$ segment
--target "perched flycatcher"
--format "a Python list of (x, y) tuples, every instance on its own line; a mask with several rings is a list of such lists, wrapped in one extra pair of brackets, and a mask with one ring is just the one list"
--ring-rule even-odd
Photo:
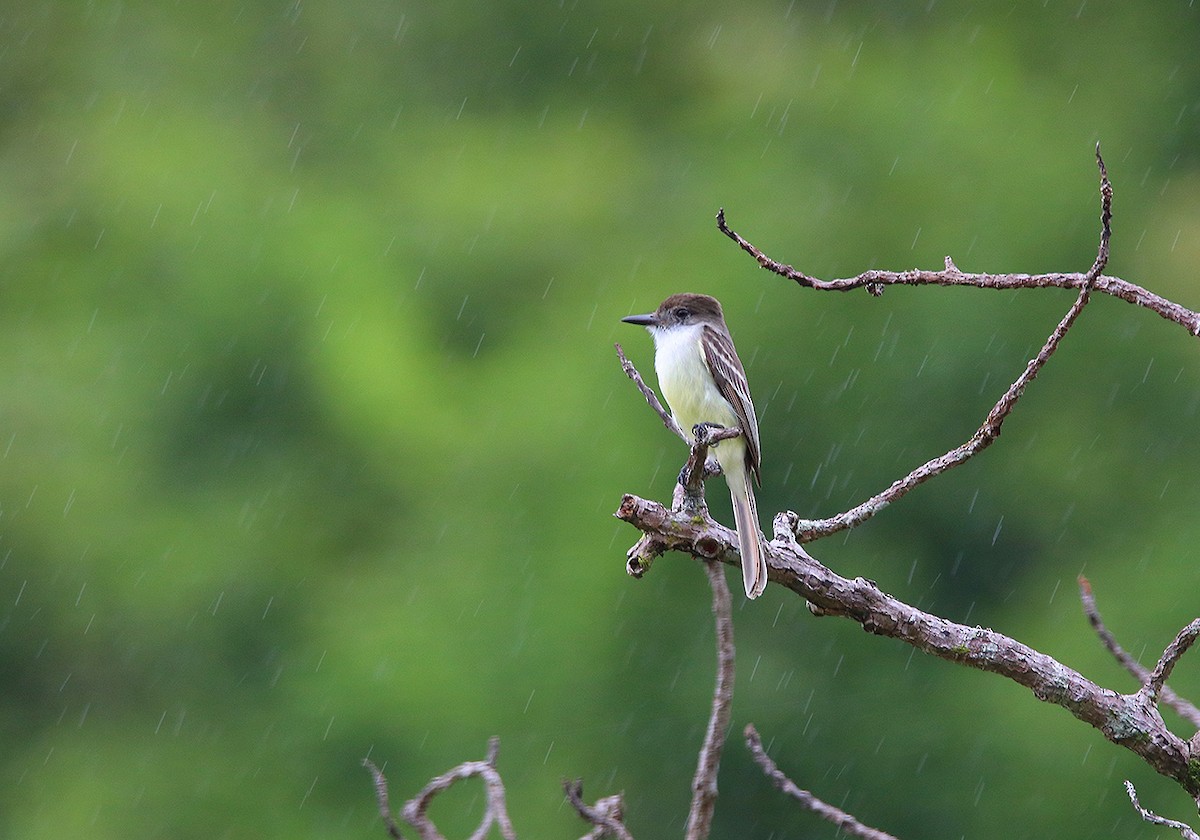
[(765, 553), (751, 480), (760, 480), (760, 449), (757, 421), (743, 365), (738, 358), (718, 300), (710, 296), (686, 293), (669, 296), (653, 314), (624, 317), (622, 321), (647, 327), (655, 343), (655, 366), (660, 388), (677, 422), (691, 441), (693, 427), (702, 423), (741, 430), (742, 435), (715, 443), (713, 450), (730, 490), (740, 550), (745, 591), (748, 597), (757, 598), (764, 590), (768, 579)]

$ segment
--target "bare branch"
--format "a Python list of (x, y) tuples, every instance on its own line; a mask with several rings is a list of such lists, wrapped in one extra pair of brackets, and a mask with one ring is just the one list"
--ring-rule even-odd
[(720, 466), (716, 459), (709, 457), (709, 449), (721, 441), (741, 436), (741, 430), (735, 427), (730, 428), (703, 423), (693, 427), (692, 434), (693, 440), (688, 459), (679, 474), (673, 496), (673, 508), (702, 515), (707, 513), (703, 482), (708, 478), (721, 472)]
[[(1135, 753), (1160, 774), (1177, 781), (1193, 798), (1200, 796), (1200, 777), (1189, 764), (1190, 746), (1166, 728), (1155, 707), (1139, 692), (1126, 696), (1100, 686), (1056, 660), (994, 630), (963, 625), (917, 609), (881, 591), (875, 583), (863, 578), (842, 578), (810, 556), (794, 538), (790, 513), (776, 517), (775, 537), (768, 545), (767, 557), (771, 580), (807, 599), (821, 614), (848, 617), (869, 633), (894, 638), (939, 658), (1001, 675), (1029, 689), (1038, 699), (1061, 706), (1080, 720), (1098, 729), (1108, 740)], [(661, 504), (627, 495), (615, 515), (635, 526), (665, 550), (676, 550), (740, 566), (736, 533), (707, 517), (696, 517), (666, 510)]]
[(731, 599), (723, 567), (715, 560), (705, 558), (703, 562), (712, 590), (712, 608), (714, 616), (717, 653), (717, 666), (711, 713), (692, 785), (693, 796), (688, 817), (685, 836), (686, 840), (705, 840), (710, 833), (712, 817), (718, 793), (717, 779), (720, 760), (729, 726), (733, 693), (735, 649), (734, 644)]
[[(703, 517), (708, 515), (704, 494), (703, 481), (721, 471), (715, 460), (707, 457), (709, 448), (722, 440), (742, 435), (740, 429), (701, 424), (692, 429), (694, 441), (691, 445), (689, 458), (680, 472), (673, 494), (672, 509)], [(645, 535), (627, 551), (627, 574), (640, 579), (649, 569), (654, 560), (667, 549), (658, 542)], [(664, 413), (653, 392), (646, 388), (634, 366), (623, 355), (618, 344), (618, 353), (622, 358), (623, 368), (643, 391), (650, 393), (647, 398), (663, 418), (676, 428), (673, 417)]]
[[(1105, 625), (1098, 610), (1090, 583), (1082, 574), (1078, 579), (1080, 590), (1080, 597), (1086, 617), (1104, 646), (1125, 669), (1143, 685), (1150, 681), (1151, 672), (1141, 664), (1120, 645)], [(1169, 686), (1161, 685), (1157, 696), (1161, 701), (1194, 726), (1200, 729), (1200, 710), (1193, 704), (1173, 691)]]
[(471, 840), (483, 840), (493, 823), (497, 825), (502, 836), (507, 840), (515, 840), (515, 832), (507, 814), (504, 785), (495, 765), (499, 744), (498, 738), (494, 737), (489, 740), (487, 756), (484, 761), (465, 762), (431, 781), (416, 797), (405, 804), (401, 815), (421, 834), (422, 840), (438, 840), (439, 836), (432, 822), (425, 814), (435, 795), (448, 789), (457, 781), (477, 776), (482, 778), (485, 786), (486, 800), (485, 812), (479, 828), (472, 835)]
[(650, 533), (644, 533), (640, 539), (626, 551), (627, 556), (626, 571), (632, 577), (640, 579), (650, 568), (653, 562), (668, 549), (663, 543), (654, 539)]
[[(1113, 190), (1097, 146), (1101, 201), (1101, 233), (1096, 258), (1087, 273), (1030, 275), (970, 275), (962, 273), (947, 256), (944, 272), (867, 272), (849, 280), (820, 281), (773, 260), (726, 226), (723, 210), (717, 217), (718, 227), (763, 266), (802, 285), (824, 290), (844, 290), (861, 286), (878, 295), (889, 284), (972, 285), (987, 288), (1077, 288), (1077, 298), (1038, 352), (989, 412), (982, 425), (966, 443), (930, 461), (854, 509), (827, 520), (807, 521), (788, 511), (774, 517), (774, 540), (768, 545), (767, 560), (771, 580), (806, 598), (815, 614), (848, 617), (873, 634), (895, 638), (931, 655), (1001, 675), (1029, 689), (1037, 699), (1061, 706), (1078, 719), (1098, 729), (1110, 741), (1138, 755), (1157, 772), (1174, 780), (1200, 803), (1200, 776), (1192, 756), (1200, 753), (1200, 732), (1187, 743), (1166, 728), (1156, 704), (1174, 664), (1200, 635), (1200, 619), (1181, 631), (1137, 692), (1124, 695), (1102, 687), (1051, 657), (993, 630), (959, 624), (922, 611), (881, 591), (871, 580), (841, 578), (807, 554), (801, 544), (861, 523), (923, 482), (971, 458), (998, 438), (1005, 419), (1055, 351), (1090, 299), (1093, 289), (1148, 307), (1200, 336), (1200, 316), (1124, 281), (1102, 275), (1109, 257)], [(739, 565), (736, 533), (711, 520), (702, 504), (686, 510), (677, 493), (673, 509), (627, 494), (615, 515), (643, 532), (629, 554), (629, 569), (674, 549), (708, 561)], [(698, 470), (694, 451), (691, 472), (680, 475), (685, 491)], [(646, 391), (635, 371), (631, 376)]]
[(1092, 285), (1101, 274), (1109, 259), (1110, 249), (1113, 189), (1102, 156), (1099, 141), (1095, 148), (1095, 156), (1101, 179), (1100, 189), (1102, 210), (1101, 215), (1101, 233), (1097, 256), (1092, 268), (1086, 273), (1084, 285)]
[(372, 762), (365, 757), (361, 763), (372, 775), (375, 788), (377, 802), (381, 818), (390, 836), (396, 840), (403, 840), (403, 836), (392, 815), (389, 800), (387, 780), (381, 770)]
[[(1076, 300), (1051, 333), (1037, 354), (995, 404), (981, 425), (968, 441), (920, 466), (879, 493), (847, 511), (826, 519), (806, 520), (795, 517), (795, 537), (802, 542), (809, 542), (861, 524), (929, 479), (964, 463), (992, 444), (1001, 433), (1003, 423), (1027, 388), (1051, 357), (1090, 299), (1090, 294), (1108, 261), (1110, 249), (1113, 189), (1097, 144), (1096, 159), (1101, 179), (1101, 230), (1097, 255), (1090, 270), (1082, 275)], [(697, 454), (695, 449), (679, 481), (685, 495), (677, 487), (675, 507), (687, 502), (700, 513), (704, 512), (702, 492), (695, 467)], [(635, 383), (667, 427), (687, 441), (686, 436), (643, 381), (620, 347), (616, 346), (623, 370)], [(764, 266), (787, 276), (794, 270), (769, 258), (726, 225), (723, 208), (717, 215), (718, 227)], [(632, 575), (640, 577), (659, 551), (657, 546), (640, 544), (631, 549), (627, 568)], [(955, 265), (947, 257), (945, 272), (963, 277)], [(806, 285), (822, 283), (800, 274)]]
[(1142, 807), (1138, 799), (1136, 791), (1132, 783), (1126, 779), (1124, 784), (1132, 804), (1144, 820), (1148, 822), (1177, 830), (1185, 840), (1200, 840), (1200, 835), (1185, 823), (1161, 817)]
[(838, 827), (839, 831), (849, 836), (871, 840), (898, 840), (892, 835), (865, 825), (852, 815), (815, 797), (812, 793), (799, 787), (781, 771), (765, 750), (760, 737), (753, 724), (748, 724), (744, 731), (746, 743), (756, 761), (777, 789), (790, 796), (808, 810)]
[(979, 428), (968, 441), (944, 454), (932, 459), (902, 478), (894, 482), (885, 490), (849, 510), (830, 518), (819, 520), (795, 519), (795, 536), (802, 542), (809, 542), (861, 524), (869, 519), (922, 483), (965, 462), (992, 444), (1000, 435), (1003, 422), (1011, 412), (1029, 384), (1034, 380), (1056, 349), (1090, 298), (1091, 284), (1085, 282), (1072, 306), (1051, 333), (1041, 349), (993, 407)]
[[(1097, 144), (1096, 157), (1101, 176), (1101, 232), (1097, 255), (1092, 267), (1083, 277), (1076, 300), (1049, 336), (1041, 349), (993, 407), (978, 430), (963, 444), (925, 463), (878, 494), (849, 510), (830, 518), (813, 521), (797, 519), (796, 538), (802, 542), (812, 541), (861, 524), (927, 480), (964, 463), (992, 444), (1000, 434), (1002, 425), (1026, 389), (1056, 350), (1064, 337), (1090, 299), (1090, 294), (1108, 259), (1111, 234), (1111, 207), (1113, 191)], [(718, 227), (754, 255), (760, 252), (725, 225), (723, 211), (718, 213)], [(946, 272), (962, 276), (951, 260), (946, 258)]]
[(1124, 668), (1128, 671), (1141, 683), (1145, 683), (1149, 675), (1149, 671), (1124, 650), (1104, 624), (1097, 607), (1093, 591), (1087, 578), (1081, 575), (1078, 578), (1081, 600), (1085, 614), (1102, 643)]
[[(405, 803), (401, 812), (404, 820), (414, 827), (422, 840), (444, 840), (443, 836), (426, 813), (435, 796), (449, 789), (455, 782), (478, 776), (484, 781), (486, 800), (485, 811), (480, 824), (469, 840), (484, 840), (494, 824), (506, 840), (515, 840), (516, 835), (506, 810), (504, 784), (496, 768), (499, 743), (498, 738), (493, 737), (489, 741), (487, 756), (483, 761), (467, 761), (432, 779), (417, 796)], [(399, 839), (402, 835), (391, 815), (387, 792), (387, 781), (382, 772), (367, 759), (363, 763), (372, 774), (381, 815), (391, 837)]]
[(594, 829), (584, 836), (581, 840), (599, 840), (610, 837), (619, 840), (634, 840), (623, 824), (623, 797), (619, 794), (599, 799), (595, 806), (590, 806), (583, 800), (582, 780), (564, 780), (563, 785), (567, 799), (585, 821), (593, 825)]
[[(1183, 326), (1192, 336), (1200, 336), (1200, 313), (1188, 309), (1123, 279), (1101, 274), (1108, 255), (1107, 236), (1102, 240), (1101, 251), (1092, 270), (1084, 273), (1010, 274), (964, 273), (947, 257), (943, 271), (911, 270), (902, 272), (871, 270), (850, 278), (825, 281), (807, 275), (791, 266), (772, 259), (727, 226), (723, 208), (717, 214), (717, 228), (754, 258), (760, 266), (802, 286), (822, 291), (845, 291), (863, 287), (878, 296), (887, 285), (913, 285), (970, 286), (991, 289), (1043, 288), (1081, 288), (1093, 280), (1095, 290), (1156, 312), (1163, 318)], [(1106, 201), (1102, 215), (1103, 229), (1107, 230), (1111, 212), (1111, 184), (1106, 190), (1107, 176), (1097, 147), (1097, 161), (1102, 177), (1102, 201)]]
[(1165, 683), (1178, 660), (1195, 642), (1200, 633), (1200, 618), (1198, 617), (1181, 630), (1166, 649), (1147, 679), (1143, 688), (1144, 692), (1150, 701), (1156, 702)]

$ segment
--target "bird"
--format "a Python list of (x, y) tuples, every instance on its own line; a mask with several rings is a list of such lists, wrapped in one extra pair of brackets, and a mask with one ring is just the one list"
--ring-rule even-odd
[(695, 443), (694, 427), (701, 424), (740, 429), (741, 435), (714, 443), (712, 449), (729, 486), (737, 534), (746, 596), (755, 599), (765, 590), (768, 575), (763, 537), (759, 523), (753, 485), (761, 481), (761, 452), (757, 420), (745, 371), (736, 351), (719, 301), (710, 295), (683, 293), (669, 295), (653, 313), (623, 317), (623, 322), (646, 327), (655, 345), (655, 368), (660, 388), (675, 419), (691, 443)]

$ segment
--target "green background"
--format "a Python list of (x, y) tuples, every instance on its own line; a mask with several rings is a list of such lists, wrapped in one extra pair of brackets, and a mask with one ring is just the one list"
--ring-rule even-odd
[[(397, 803), (498, 735), (512, 816), (521, 837), (575, 837), (585, 828), (561, 798), (560, 779), (582, 776), (589, 799), (624, 789), (636, 837), (681, 836), (696, 750), (707, 718), (714, 659), (707, 582), (693, 562), (672, 554), (638, 582), (622, 570), (636, 531), (610, 517), (624, 491), (665, 499), (685, 454), (621, 373), (611, 344), (619, 340), (652, 382), (649, 337), (618, 320), (680, 290), (721, 297), (758, 403), (765, 463), (760, 511), (833, 515), (968, 437), (1074, 298), (1071, 292), (894, 287), (881, 297), (810, 292), (764, 272), (714, 229), (715, 211), (773, 256), (826, 279), (875, 268), (938, 268), (949, 254), (964, 271), (1084, 271), (1095, 257), (1099, 207), (1093, 146), (1101, 140), (1116, 190), (1112, 273), (1194, 308), (1200, 305), (1200, 9), (1188, 3), (585, 2), (8, 2), (0, 22), (0, 836), (19, 838), (382, 838), (364, 756), (385, 765)], [(1129, 649), (1150, 662), (1199, 608), (1200, 343), (1149, 311), (1097, 297), (986, 454), (912, 494), (857, 531), (809, 546), (828, 565), (954, 620), (1000, 629), (1122, 692), (1135, 686), (1097, 645), (1078, 607), (1076, 575), (1089, 576), (1109, 624)], [(798, 598), (772, 587), (754, 604), (737, 597), (738, 680), (714, 837), (834, 837), (835, 830), (783, 800), (750, 762), (737, 733), (753, 720), (784, 770), (817, 795), (902, 838), (1162, 837), (1132, 814), (1120, 781), (1133, 778), (1149, 808), (1194, 820), (1187, 796), (1083, 724), (1005, 680), (931, 659), (837, 619), (813, 619)], [(440, 798), (433, 813), (451, 836), (465, 836), (481, 808), (477, 787)], [(1184, 659), (1172, 684), (1200, 698), (1196, 656)], [(728, 522), (728, 501), (715, 485), (713, 515)]]

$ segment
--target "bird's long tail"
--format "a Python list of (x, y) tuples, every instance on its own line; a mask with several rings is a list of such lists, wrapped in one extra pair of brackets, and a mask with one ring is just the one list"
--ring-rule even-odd
[(764, 543), (759, 524), (755, 499), (748, 471), (742, 471), (742, 476), (728, 476), (735, 523), (739, 541), (744, 586), (747, 596), (752, 599), (761, 595), (767, 585), (767, 568)]

